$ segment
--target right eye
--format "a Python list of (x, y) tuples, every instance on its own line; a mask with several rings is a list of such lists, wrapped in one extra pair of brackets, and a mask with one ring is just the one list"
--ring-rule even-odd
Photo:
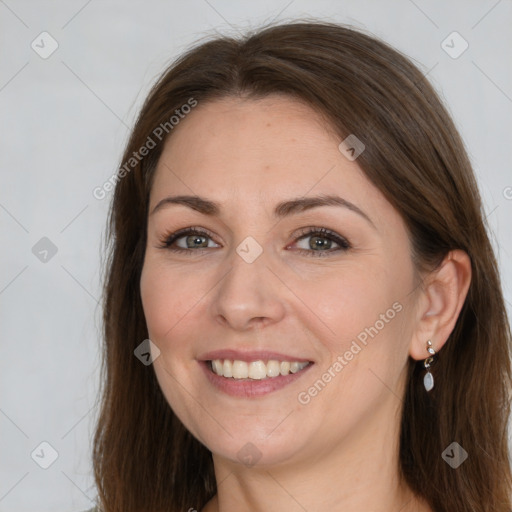
[[(185, 228), (173, 233), (166, 233), (160, 240), (161, 245), (158, 247), (180, 253), (201, 252), (203, 249), (212, 247), (207, 240), (212, 238), (207, 231), (201, 228)], [(180, 240), (184, 240), (181, 246), (180, 244)], [(194, 249), (199, 249), (199, 251), (194, 251)], [(174, 243), (177, 246), (173, 247)]]

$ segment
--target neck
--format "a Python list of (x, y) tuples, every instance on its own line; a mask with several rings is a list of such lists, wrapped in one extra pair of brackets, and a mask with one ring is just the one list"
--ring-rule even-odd
[(278, 465), (248, 467), (213, 455), (217, 484), (217, 495), (204, 507), (203, 512), (231, 512), (248, 509), (252, 512), (322, 510), (350, 512), (397, 512), (431, 512), (430, 508), (412, 493), (408, 487), (400, 481), (398, 475), (399, 431), (398, 424), (389, 421), (381, 421), (378, 414), (373, 416), (371, 424), (367, 417), (351, 437), (344, 440), (343, 446), (304, 458), (291, 460)]

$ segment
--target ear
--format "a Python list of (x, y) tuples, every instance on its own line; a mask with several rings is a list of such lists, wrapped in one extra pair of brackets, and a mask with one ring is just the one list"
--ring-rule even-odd
[(421, 360), (429, 356), (426, 348), (427, 340), (431, 340), (433, 348), (437, 352), (443, 347), (454, 328), (468, 291), (471, 279), (471, 262), (467, 253), (461, 250), (453, 250), (447, 254), (440, 266), (426, 276), (421, 290), (419, 294), (416, 310), (417, 314), (416, 323), (409, 349), (409, 354), (413, 359)]

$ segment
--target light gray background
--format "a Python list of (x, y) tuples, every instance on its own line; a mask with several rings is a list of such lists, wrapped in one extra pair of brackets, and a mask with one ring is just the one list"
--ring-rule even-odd
[[(216, 31), (232, 34), (274, 19), (289, 20), (308, 15), (346, 23), (371, 31), (411, 57), (427, 75), (445, 100), (468, 147), (478, 178), (503, 275), (503, 287), (510, 308), (512, 275), (512, 238), (510, 224), (512, 205), (511, 149), (512, 100), (512, 4), (511, 0), (451, 1), (272, 0), (246, 1), (212, 0), (168, 1), (32, 1), (0, 0), (0, 46), (1, 164), (0, 211), (1, 232), (0, 315), (1, 334), (0, 403), (0, 512), (77, 511), (90, 507), (94, 491), (90, 458), (90, 443), (97, 412), (93, 407), (98, 388), (100, 307), (100, 240), (104, 230), (109, 196), (100, 202), (91, 193), (115, 172), (132, 122), (151, 84), (168, 63), (194, 41)], [(440, 43), (455, 30), (469, 43), (469, 48), (455, 60), (444, 51)], [(38, 35), (47, 30), (60, 46), (45, 60), (30, 47), (32, 42), (50, 48)], [(31, 250), (42, 237), (50, 238), (58, 252), (44, 263)], [(45, 471), (30, 457), (35, 448), (41, 462), (51, 451), (38, 446), (45, 440), (59, 453), (55, 462)]]

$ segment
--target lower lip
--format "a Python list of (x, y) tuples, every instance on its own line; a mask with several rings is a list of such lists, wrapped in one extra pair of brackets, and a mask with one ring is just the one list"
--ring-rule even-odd
[(214, 387), (228, 395), (235, 397), (249, 398), (263, 396), (283, 388), (298, 379), (314, 365), (311, 363), (303, 369), (297, 373), (257, 380), (249, 379), (238, 379), (222, 377), (214, 373), (210, 368), (208, 362), (204, 361), (199, 361), (200, 365), (205, 373), (207, 378)]

